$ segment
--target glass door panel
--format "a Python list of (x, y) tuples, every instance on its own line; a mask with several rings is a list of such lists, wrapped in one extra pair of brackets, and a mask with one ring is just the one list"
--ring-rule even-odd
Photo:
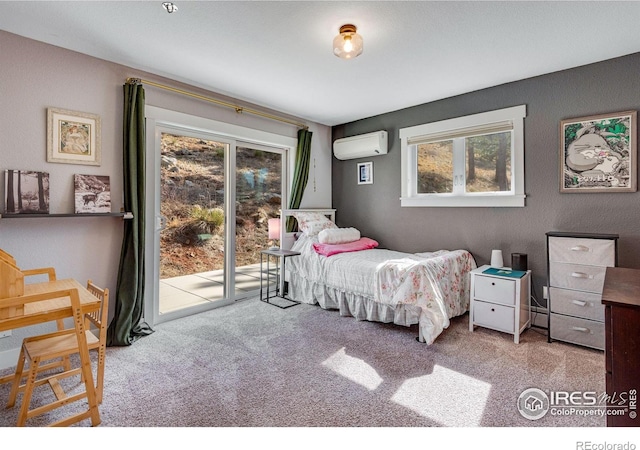
[(187, 136), (180, 133), (161, 132), (160, 192), (160, 211), (162, 222), (159, 238), (159, 314), (175, 314), (181, 311), (195, 308), (202, 309), (227, 297), (225, 290), (225, 158), (230, 149), (230, 144), (200, 137)]
[(269, 239), (269, 218), (279, 218), (286, 186), (282, 183), (285, 178), (285, 151), (278, 149), (246, 144), (246, 146), (236, 146), (236, 202), (235, 265), (235, 294), (239, 297), (246, 296), (260, 288), (260, 251), (280, 244), (278, 239)]

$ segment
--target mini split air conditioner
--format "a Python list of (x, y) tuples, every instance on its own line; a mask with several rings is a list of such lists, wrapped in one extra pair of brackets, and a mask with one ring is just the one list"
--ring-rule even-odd
[(338, 139), (334, 142), (333, 146), (334, 156), (340, 160), (344, 160), (367, 157), (382, 155), (387, 154), (388, 148), (388, 133), (384, 130), (371, 133)]

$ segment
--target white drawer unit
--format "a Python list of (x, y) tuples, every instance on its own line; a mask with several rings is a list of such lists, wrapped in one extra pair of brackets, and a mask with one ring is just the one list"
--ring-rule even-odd
[(604, 309), (601, 298), (606, 268), (617, 266), (617, 247), (618, 235), (612, 234), (571, 233), (563, 232), (547, 232), (548, 277), (547, 275), (549, 320), (548, 327), (548, 341), (562, 341), (597, 349), (604, 350), (605, 341), (604, 330)]
[(513, 334), (515, 344), (519, 343), (520, 334), (530, 326), (530, 296), (531, 271), (527, 271), (521, 278), (482, 273), (491, 266), (485, 265), (471, 271), (471, 296), (469, 322), (469, 328), (473, 333), (475, 325), (507, 333)]

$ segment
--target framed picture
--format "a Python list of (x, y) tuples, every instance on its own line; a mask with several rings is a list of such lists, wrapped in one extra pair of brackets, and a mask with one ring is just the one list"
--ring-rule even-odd
[(372, 162), (367, 162), (363, 163), (357, 163), (358, 177), (358, 184), (373, 184), (373, 171)]
[(92, 165), (100, 166), (101, 160), (101, 125), (99, 115), (53, 108), (48, 108), (47, 113), (48, 131), (47, 148), (47, 162), (58, 163)]
[(573, 119), (562, 120), (560, 126), (560, 193), (637, 192), (637, 156), (636, 129), (637, 111), (628, 111), (618, 113), (599, 115)]
[(92, 175), (84, 175), (76, 174), (74, 177), (74, 202), (76, 214), (91, 213), (111, 213), (110, 187), (110, 180), (109, 176)]
[(49, 173), (43, 172), (15, 170), (5, 170), (5, 177), (6, 207), (6, 214), (49, 214)]

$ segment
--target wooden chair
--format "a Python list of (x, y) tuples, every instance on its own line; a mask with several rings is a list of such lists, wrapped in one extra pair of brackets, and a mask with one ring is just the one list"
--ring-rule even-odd
[[(47, 275), (49, 281), (56, 281), (56, 275), (55, 268), (51, 267), (46, 267), (34, 269), (21, 270), (17, 265), (15, 258), (10, 254), (0, 248), (0, 298), (13, 297), (23, 295), (24, 289), (24, 278), (28, 276)], [(64, 329), (63, 321), (58, 321), (58, 330)]]
[[(14, 407), (18, 392), (24, 392), (17, 425), (24, 426), (27, 420), (52, 410), (86, 398), (89, 406), (87, 410), (51, 424), (49, 426), (66, 426), (91, 417), (92, 426), (98, 425), (100, 421), (97, 405), (102, 402), (103, 390), (109, 291), (95, 286), (89, 279), (86, 289), (102, 301), (99, 311), (83, 315), (76, 292), (76, 299), (72, 298), (72, 307), (74, 311), (74, 328), (64, 330), (24, 339), (15, 373), (7, 407)], [(94, 350), (98, 353), (95, 385), (90, 381), (94, 379), (91, 367), (82, 366), (63, 370), (62, 372), (40, 376), (43, 372), (41, 363), (62, 357), (80, 354), (83, 334), (88, 350)], [(34, 389), (47, 384), (53, 391), (57, 400), (47, 404), (30, 410), (30, 404)], [(68, 395), (60, 384), (60, 380), (74, 376), (79, 376), (85, 389), (79, 393)], [(21, 380), (26, 376), (26, 382), (21, 385)], [(95, 328), (97, 335), (90, 329)], [(24, 369), (27, 362), (28, 368)]]
[[(17, 266), (14, 258), (8, 253), (0, 248), (0, 299), (22, 296), (24, 293), (24, 278), (30, 276), (47, 275), (48, 281), (53, 281), (57, 280), (55, 268), (51, 267), (47, 267), (34, 269), (22, 270)], [(66, 371), (70, 369), (69, 357), (65, 357), (60, 361), (42, 367), (42, 371), (60, 366), (64, 367)], [(20, 313), (20, 309), (23, 305), (18, 305), (12, 310), (0, 310), (0, 319), (11, 314)], [(56, 321), (58, 330), (63, 330), (65, 327), (63, 319)], [(0, 378), (0, 383), (9, 382), (13, 377), (9, 376)]]
[(0, 298), (5, 298), (23, 295), (24, 291), (24, 278), (28, 276), (44, 275), (48, 275), (48, 281), (56, 281), (56, 276), (55, 268), (47, 267), (35, 269), (22, 270), (18, 267), (14, 258), (4, 251), (0, 249)]
[(2, 249), (0, 249), (0, 260), (4, 260), (13, 264), (14, 265), (16, 265), (16, 261), (14, 257), (10, 254)]

